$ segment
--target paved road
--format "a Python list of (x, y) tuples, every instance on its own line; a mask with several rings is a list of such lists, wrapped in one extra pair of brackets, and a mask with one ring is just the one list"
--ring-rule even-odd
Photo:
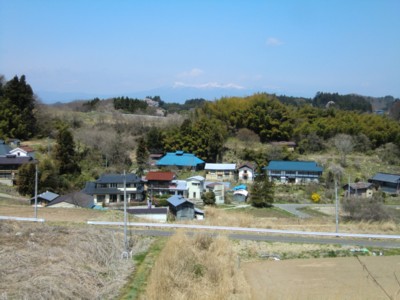
[[(314, 244), (331, 244), (344, 245), (358, 247), (366, 247), (389, 248), (400, 248), (400, 242), (396, 241), (378, 240), (371, 239), (367, 240), (343, 238), (319, 238), (296, 236), (271, 235), (263, 234), (251, 234), (229, 233), (231, 234), (226, 234), (230, 239), (243, 240), (261, 241), (274, 242), (291, 243)], [(151, 229), (147, 230), (133, 229), (129, 229), (130, 234), (134, 234), (150, 236), (172, 236), (175, 232), (175, 230), (157, 230)], [(189, 231), (188, 234), (194, 235), (195, 231)], [(219, 234), (213, 233), (208, 233), (213, 236), (217, 236)]]
[(286, 211), (293, 215), (294, 215), (300, 218), (307, 218), (311, 217), (311, 216), (301, 211), (298, 210), (301, 208), (307, 207), (309, 206), (313, 206), (309, 204), (276, 204), (275, 202), (274, 206)]

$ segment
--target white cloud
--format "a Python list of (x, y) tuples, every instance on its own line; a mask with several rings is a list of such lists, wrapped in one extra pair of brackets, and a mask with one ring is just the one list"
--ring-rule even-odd
[(279, 46), (283, 44), (284, 43), (280, 40), (274, 37), (269, 37), (271, 38), (268, 38), (266, 42), (267, 46)]
[(174, 88), (185, 87), (195, 88), (202, 89), (214, 88), (227, 89), (236, 89), (240, 90), (241, 89), (245, 89), (244, 87), (236, 84), (232, 83), (223, 84), (215, 82), (211, 82), (199, 84), (191, 84), (180, 82), (175, 82), (173, 86)]
[(204, 72), (204, 71), (198, 68), (194, 68), (189, 71), (186, 71), (179, 74), (178, 77), (185, 78), (190, 78), (197, 77), (203, 74)]

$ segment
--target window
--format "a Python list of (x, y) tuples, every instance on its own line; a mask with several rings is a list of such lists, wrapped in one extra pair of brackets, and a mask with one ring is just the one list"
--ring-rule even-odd
[(191, 198), (196, 198), (196, 192), (193, 192), (193, 197)]
[(119, 196), (115, 194), (111, 194), (113, 195), (110, 195), (110, 203), (117, 202), (117, 197)]

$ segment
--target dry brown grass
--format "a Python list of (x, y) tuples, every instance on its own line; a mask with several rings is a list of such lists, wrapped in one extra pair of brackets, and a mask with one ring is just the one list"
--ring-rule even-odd
[[(242, 211), (236, 211), (232, 210), (228, 212), (225, 210), (213, 207), (206, 207), (205, 210), (206, 217), (202, 224), (206, 225), (244, 227), (274, 229), (288, 230), (309, 231), (335, 232), (336, 228), (334, 215), (330, 217), (302, 219), (289, 217), (287, 218), (278, 218), (274, 217), (270, 218), (266, 217), (255, 217)], [(400, 225), (393, 221), (377, 222), (367, 222), (363, 221), (359, 222), (344, 222), (340, 221), (339, 226), (340, 232), (347, 233), (369, 233), (400, 234)]]
[(202, 234), (198, 234), (191, 237), (180, 231), (170, 239), (161, 253), (153, 269), (148, 282), (146, 293), (142, 298), (145, 299), (189, 299), (250, 299), (250, 291), (244, 279), (242, 271), (237, 266), (237, 255), (234, 251), (229, 240), (224, 237), (213, 238), (207, 235)]
[[(40, 224), (9, 222), (1, 221), (0, 226), (0, 297), (7, 299), (109, 299), (117, 296), (120, 288), (125, 284), (127, 276), (131, 274), (134, 268), (132, 260), (122, 260), (121, 255), (123, 247), (123, 235), (113, 231), (91, 227), (83, 227), (52, 226), (45, 224)], [(133, 253), (144, 251), (150, 242), (150, 238), (135, 238)]]

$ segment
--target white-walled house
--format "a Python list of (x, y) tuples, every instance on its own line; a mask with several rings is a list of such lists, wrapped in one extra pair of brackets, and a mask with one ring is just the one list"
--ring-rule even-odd
[(216, 182), (211, 182), (213, 183), (209, 183), (206, 185), (207, 191), (211, 191), (214, 192), (215, 196), (215, 204), (219, 205), (220, 204), (224, 204), (225, 202), (225, 187), (224, 183)]
[(238, 167), (238, 180), (244, 182), (251, 182), (254, 180), (255, 176), (255, 167), (253, 164), (249, 163), (244, 163)]
[(205, 178), (201, 176), (193, 176), (191, 177), (186, 179), (188, 192), (188, 198), (191, 199), (201, 199), (201, 197), (203, 193), (205, 188), (204, 187)]
[(236, 164), (232, 163), (206, 163), (205, 168), (204, 168), (206, 172), (206, 179), (210, 181), (235, 181), (236, 179)]

